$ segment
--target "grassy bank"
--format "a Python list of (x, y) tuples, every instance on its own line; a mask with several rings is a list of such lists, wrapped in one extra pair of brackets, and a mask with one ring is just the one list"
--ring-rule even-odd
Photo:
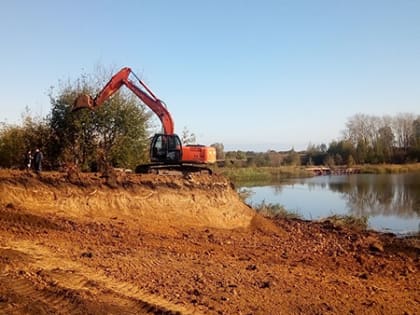
[(399, 173), (416, 172), (420, 172), (420, 163), (414, 163), (412, 164), (386, 164), (368, 165), (370, 164), (362, 165), (360, 167), (360, 172), (366, 174), (388, 174)]
[[(283, 179), (292, 178), (301, 178), (314, 176), (314, 174), (306, 170), (306, 166), (282, 166), (278, 167), (230, 167), (216, 168), (214, 171), (227, 177), (233, 182), (238, 185), (249, 186), (261, 185), (262, 184), (277, 183)], [(367, 174), (388, 174), (397, 173), (420, 172), (420, 163), (415, 163), (411, 164), (383, 164), (371, 165), (369, 164), (353, 166), (360, 169), (360, 173)]]
[(305, 167), (282, 166), (280, 167), (252, 167), (230, 168), (219, 168), (215, 170), (218, 173), (223, 175), (227, 177), (236, 184), (247, 185), (245, 184), (253, 185), (257, 185), (263, 183), (270, 183), (277, 182), (282, 179), (291, 178), (296, 178), (309, 177), (314, 175), (310, 172), (306, 172)]
[[(290, 210), (286, 209), (283, 205), (278, 204), (266, 203), (264, 200), (262, 203), (252, 206), (257, 212), (266, 217), (274, 219), (303, 219), (302, 215), (297, 211)], [(323, 223), (327, 222), (331, 223), (335, 227), (346, 227), (355, 231), (366, 231), (368, 228), (368, 216), (359, 217), (348, 215), (340, 215), (336, 214), (316, 221)]]
[(283, 205), (277, 204), (267, 203), (263, 201), (262, 203), (253, 207), (257, 212), (266, 217), (277, 219), (281, 218), (284, 219), (302, 219), (302, 216), (296, 211), (289, 210), (284, 207)]

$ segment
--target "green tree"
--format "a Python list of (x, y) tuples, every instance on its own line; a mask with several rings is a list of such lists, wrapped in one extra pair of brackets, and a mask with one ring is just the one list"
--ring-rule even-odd
[(348, 157), (346, 163), (348, 168), (349, 167), (353, 167), (355, 165), (355, 161), (352, 155), (350, 154)]
[(418, 118), (413, 121), (413, 135), (411, 140), (410, 159), (414, 161), (420, 161), (420, 116), (418, 116)]
[(273, 150), (271, 150), (266, 153), (268, 155), (269, 161), (270, 166), (274, 167), (278, 167), (281, 166), (283, 160), (283, 156), (279, 153)]
[(0, 129), (0, 166), (7, 168), (22, 168), (24, 165), (24, 159), (26, 153), (30, 148), (25, 145), (25, 136), (23, 128), (19, 126), (2, 124), (4, 125)]
[(413, 122), (413, 145), (420, 145), (420, 116), (415, 120)]
[(382, 163), (385, 162), (389, 162), (391, 161), (393, 145), (394, 143), (394, 135), (392, 130), (390, 126), (385, 126), (378, 129), (378, 137), (376, 142), (374, 146), (374, 149), (377, 161)]
[(247, 158), (247, 154), (245, 152), (238, 150), (239, 151), (235, 151), (234, 154), (234, 158), (238, 160), (246, 160)]
[(68, 163), (75, 164), (87, 169), (88, 163), (94, 159), (94, 154), (96, 149), (93, 136), (94, 134), (93, 113), (86, 110), (82, 110), (74, 113), (71, 112), (74, 100), (81, 93), (91, 93), (94, 89), (85, 87), (84, 91), (79, 87), (76, 88), (70, 84), (59, 91), (57, 96), (54, 96), (52, 92), (50, 94), (50, 100), (52, 107), (51, 113), (49, 116), (49, 121), (52, 134), (49, 154), (54, 157), (57, 162), (56, 168), (63, 163)]
[(114, 97), (96, 111), (93, 120), (95, 127), (95, 139), (99, 148), (108, 162), (117, 167), (134, 168), (139, 164), (145, 162), (147, 157), (146, 153), (148, 147), (147, 132), (146, 128), (149, 115), (134, 97), (128, 96), (122, 93), (117, 93)]
[[(332, 141), (329, 145), (329, 147), (327, 151), (329, 155), (337, 157), (336, 162), (336, 164), (346, 163), (351, 155), (352, 159), (355, 153), (355, 149), (351, 141), (347, 140), (342, 140), (340, 141)], [(340, 159), (339, 157), (338, 159), (338, 155), (342, 158)]]
[(329, 167), (333, 167), (335, 166), (335, 162), (334, 157), (328, 154), (325, 158), (323, 164)]
[[(11, 125), (3, 124), (0, 128), (0, 166), (10, 168), (23, 168), (26, 154), (29, 150), (34, 150), (37, 148), (44, 152), (46, 151), (50, 137), (50, 132), (46, 121), (38, 117), (32, 117), (28, 109), (22, 116), (22, 125)], [(43, 164), (49, 168), (51, 163), (51, 158), (46, 154)]]
[(75, 98), (83, 92), (94, 96), (103, 86), (103, 82), (110, 78), (99, 80), (101, 83), (91, 83), (95, 81), (86, 75), (73, 82), (61, 87), (56, 95), (50, 94), (52, 109), (49, 119), (50, 125), (52, 131), (51, 154), (55, 156), (58, 161), (77, 164), (83, 169), (87, 170), (96, 165), (106, 163), (114, 166), (134, 169), (137, 165), (142, 163), (147, 159), (148, 135), (147, 129), (150, 113), (146, 111), (144, 105), (135, 97), (127, 91), (120, 90), (95, 111), (85, 109), (75, 112), (71, 111)]
[(368, 154), (368, 146), (366, 142), (362, 139), (360, 139), (357, 144), (356, 149), (356, 154), (357, 162), (360, 164), (367, 162)]
[(299, 153), (298, 153), (293, 149), (289, 151), (284, 160), (284, 162), (286, 165), (297, 166), (301, 165), (301, 161)]
[(309, 144), (306, 151), (306, 155), (304, 159), (303, 163), (307, 165), (319, 165), (323, 164), (323, 162), (327, 154), (326, 144), (317, 145), (319, 146)]

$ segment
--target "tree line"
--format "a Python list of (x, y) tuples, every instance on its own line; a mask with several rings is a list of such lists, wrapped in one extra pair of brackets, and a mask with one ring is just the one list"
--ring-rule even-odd
[(362, 114), (354, 115), (347, 120), (341, 139), (332, 141), (328, 145), (324, 144), (315, 145), (310, 143), (305, 151), (297, 152), (293, 149), (286, 151), (280, 151), (270, 150), (266, 152), (240, 151), (233, 151), (225, 152), (226, 165), (253, 166), (270, 166), (274, 167), (284, 165), (326, 165), (330, 166), (341, 165), (351, 166), (355, 164), (408, 163), (420, 161), (420, 117), (410, 113), (401, 113), (394, 116), (378, 116)]

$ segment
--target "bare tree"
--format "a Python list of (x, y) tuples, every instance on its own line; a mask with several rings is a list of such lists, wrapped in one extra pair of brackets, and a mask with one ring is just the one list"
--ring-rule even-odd
[(196, 138), (195, 134), (189, 131), (187, 127), (184, 127), (184, 128), (182, 132), (181, 140), (184, 145), (195, 144), (196, 142)]
[(414, 114), (408, 113), (400, 113), (394, 118), (393, 125), (393, 129), (396, 139), (397, 148), (398, 147), (407, 151), (410, 145), (410, 141), (414, 134), (414, 127), (413, 129), (415, 118)]

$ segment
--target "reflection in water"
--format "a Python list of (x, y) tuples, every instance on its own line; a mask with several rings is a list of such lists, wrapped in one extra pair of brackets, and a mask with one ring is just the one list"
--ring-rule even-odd
[(263, 200), (284, 205), (287, 209), (294, 210), (298, 209), (305, 218), (328, 216), (336, 213), (341, 214), (345, 213), (356, 216), (368, 216), (371, 224), (373, 228), (381, 230), (406, 231), (407, 229), (414, 232), (420, 229), (420, 172), (410, 174), (385, 174), (375, 175), (367, 174), (343, 176), (323, 176), (304, 179), (291, 180), (280, 185), (250, 188), (256, 193), (256, 197), (251, 197), (251, 203), (257, 203)]
[(352, 215), (360, 216), (395, 215), (402, 217), (409, 218), (420, 214), (420, 181), (415, 181), (415, 174), (393, 174), (391, 175), (357, 175), (349, 176), (340, 182), (331, 181), (329, 184), (329, 190), (342, 193), (342, 198), (346, 201), (347, 205), (350, 210)]

